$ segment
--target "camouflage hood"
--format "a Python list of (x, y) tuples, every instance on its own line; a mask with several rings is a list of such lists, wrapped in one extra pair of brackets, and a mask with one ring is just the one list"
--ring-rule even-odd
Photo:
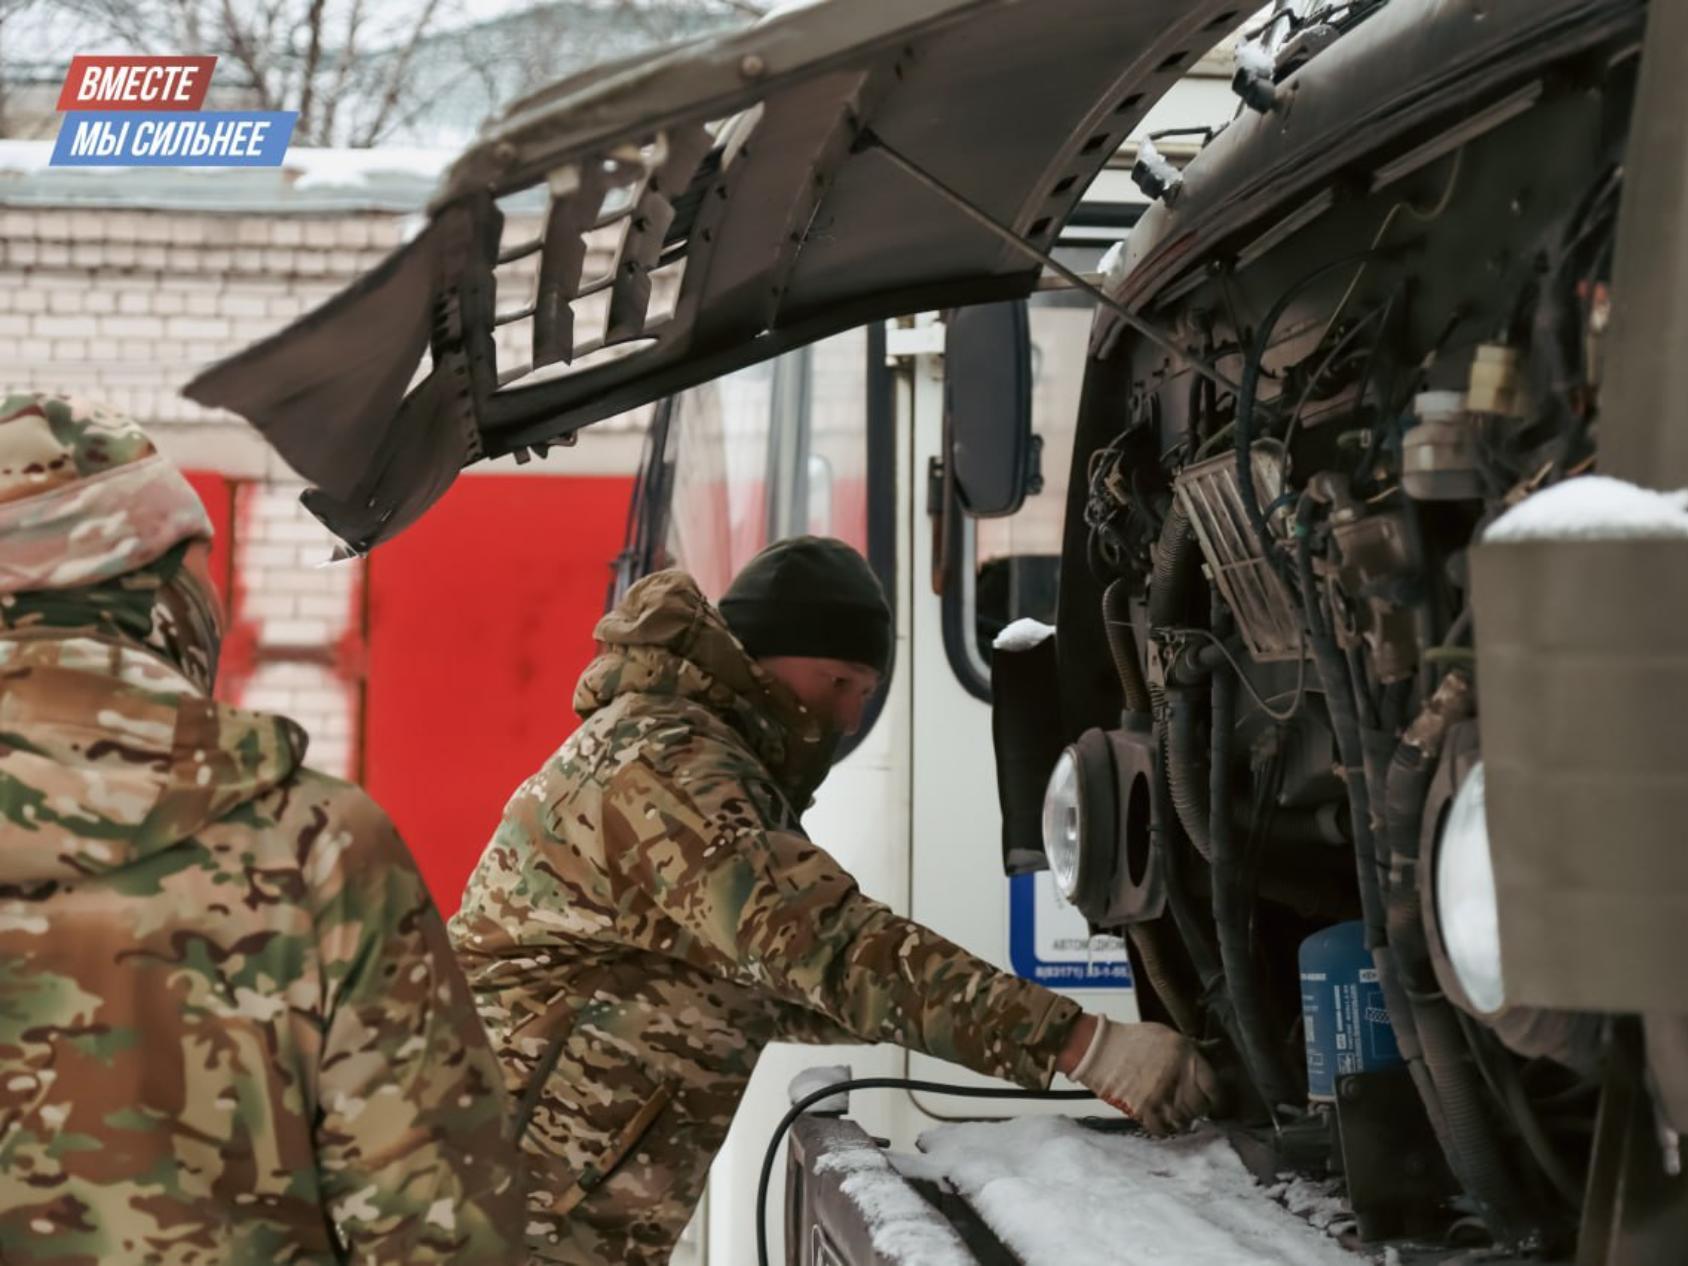
[(623, 695), (668, 696), (702, 705), (735, 729), (801, 811), (829, 769), (837, 740), (791, 694), (753, 661), (691, 577), (678, 569), (655, 573), (634, 585), (616, 608), (601, 620), (593, 632), (602, 652), (582, 674), (573, 703), (583, 720)]
[(120, 869), (173, 846), (285, 780), (303, 761), (304, 733), (290, 720), (229, 708), (201, 695), (189, 680), (148, 652), (90, 637), (0, 639), (0, 885), (73, 878)]

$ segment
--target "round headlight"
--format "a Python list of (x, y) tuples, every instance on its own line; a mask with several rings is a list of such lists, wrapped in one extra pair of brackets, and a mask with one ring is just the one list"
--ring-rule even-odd
[(1042, 829), (1044, 848), (1057, 889), (1069, 902), (1076, 899), (1080, 883), (1085, 825), (1078, 760), (1072, 747), (1067, 747), (1058, 759), (1048, 782), (1043, 806)]
[(1480, 761), (1470, 771), (1453, 800), (1443, 826), (1435, 860), (1435, 902), (1441, 940), (1459, 984), (1474, 1007), (1485, 1014), (1497, 1011), (1505, 1004), (1498, 925), (1498, 906), (1485, 809), (1484, 767)]

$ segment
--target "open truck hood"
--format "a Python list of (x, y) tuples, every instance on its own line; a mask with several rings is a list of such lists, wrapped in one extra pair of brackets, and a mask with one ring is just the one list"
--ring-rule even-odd
[[(204, 371), (184, 391), (193, 400), (243, 414), (312, 485), (305, 504), (354, 550), (364, 551), (412, 523), (471, 461), (568, 441), (581, 427), (842, 329), (912, 311), (1016, 297), (1033, 289), (1038, 263), (886, 157), (878, 138), (1002, 226), (1046, 249), (1092, 178), (1154, 102), (1248, 7), (1233, 0), (829, 0), (781, 13), (750, 28), (592, 69), (516, 103), (452, 166), (421, 233), (341, 294), (268, 339)], [(510, 242), (499, 203), (528, 193), (545, 204), (538, 240)]]

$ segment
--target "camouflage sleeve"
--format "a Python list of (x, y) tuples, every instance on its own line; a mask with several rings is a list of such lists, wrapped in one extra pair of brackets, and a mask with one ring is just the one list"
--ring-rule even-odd
[(861, 893), (854, 879), (826, 852), (798, 834), (768, 828), (748, 795), (728, 784), (715, 784), (706, 797), (689, 795), (662, 779), (649, 765), (637, 760), (617, 772), (606, 791), (603, 828), (607, 854), (621, 881), (640, 887), (664, 913), (696, 938), (721, 972), (820, 1013), (863, 1042), (889, 1041), (1036, 1089), (1048, 1086), (1060, 1047), (1080, 1012), (1076, 1004), (1030, 982), (999, 970), (917, 923), (901, 917)]
[(407, 850), (383, 811), (364, 795), (351, 790), (342, 802), (347, 811), (318, 833), (303, 866), (311, 889), (325, 992), (325, 1027), (318, 1077), (317, 1155), (325, 1203), (353, 1261), (379, 1266), (403, 1263), (513, 1263), (522, 1260), (523, 1211), (516, 1154), (505, 1137), (502, 1079), (436, 909)]

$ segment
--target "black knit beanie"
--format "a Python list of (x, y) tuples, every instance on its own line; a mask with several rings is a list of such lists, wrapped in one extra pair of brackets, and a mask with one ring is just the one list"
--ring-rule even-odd
[(870, 666), (884, 673), (889, 666), (892, 642), (892, 614), (880, 582), (867, 561), (849, 545), (837, 539), (803, 536), (780, 541), (764, 549), (739, 572), (717, 605), (729, 627), (752, 657), (797, 656), (829, 658)]

